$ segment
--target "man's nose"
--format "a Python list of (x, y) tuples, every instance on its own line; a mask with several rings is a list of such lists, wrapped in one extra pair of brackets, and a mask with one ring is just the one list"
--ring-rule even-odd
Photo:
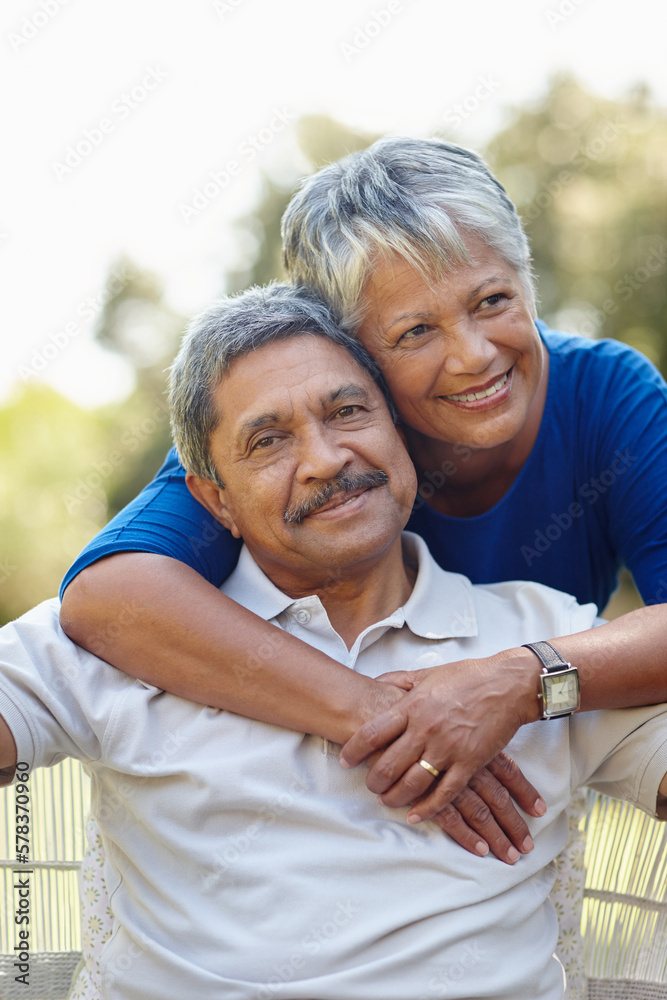
[(296, 476), (298, 483), (308, 483), (314, 479), (321, 480), (331, 480), (354, 461), (354, 454), (341, 434), (325, 426), (309, 429), (300, 441), (298, 447), (298, 462)]

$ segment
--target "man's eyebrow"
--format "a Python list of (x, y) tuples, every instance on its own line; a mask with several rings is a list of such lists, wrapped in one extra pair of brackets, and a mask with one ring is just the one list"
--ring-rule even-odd
[(342, 399), (347, 400), (352, 399), (356, 399), (362, 402), (371, 403), (371, 397), (367, 389), (360, 385), (354, 383), (350, 383), (335, 390), (330, 394), (327, 400), (327, 403), (334, 404)]
[(263, 426), (277, 423), (279, 420), (279, 415), (275, 412), (267, 412), (243, 423), (239, 429), (241, 432), (254, 430)]
[(234, 441), (238, 447), (244, 447), (246, 442), (255, 430), (275, 425), (279, 422), (279, 415), (274, 411), (268, 411), (246, 421), (238, 427), (234, 435)]

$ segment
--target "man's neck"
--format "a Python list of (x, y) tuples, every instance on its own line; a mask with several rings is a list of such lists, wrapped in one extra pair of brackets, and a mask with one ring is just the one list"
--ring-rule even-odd
[(404, 562), (400, 536), (385, 554), (371, 561), (351, 566), (327, 567), (326, 574), (315, 569), (310, 575), (301, 569), (298, 574), (263, 566), (260, 558), (254, 558), (275, 586), (294, 599), (312, 595), (319, 597), (326, 611), (332, 626), (350, 650), (359, 635), (371, 625), (386, 618), (405, 603), (411, 594), (416, 577), (416, 569)]

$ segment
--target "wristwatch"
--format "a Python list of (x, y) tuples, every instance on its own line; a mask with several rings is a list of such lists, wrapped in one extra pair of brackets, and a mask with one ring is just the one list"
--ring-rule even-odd
[(540, 676), (540, 690), (537, 697), (541, 700), (542, 716), (543, 720), (568, 716), (578, 709), (580, 702), (580, 689), (578, 671), (572, 664), (564, 660), (554, 647), (547, 641), (523, 644), (527, 648), (531, 649), (543, 664), (543, 670)]

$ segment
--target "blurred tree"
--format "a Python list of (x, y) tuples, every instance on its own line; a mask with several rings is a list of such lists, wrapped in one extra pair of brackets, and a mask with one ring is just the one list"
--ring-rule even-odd
[(137, 387), (129, 399), (109, 413), (107, 420), (115, 427), (116, 448), (123, 457), (116, 472), (110, 478), (107, 491), (110, 517), (127, 504), (155, 474), (171, 445), (166, 394), (166, 371), (171, 363), (187, 320), (171, 308), (165, 300), (163, 283), (155, 274), (141, 269), (129, 258), (121, 257), (111, 270), (112, 274), (123, 274), (123, 280), (111, 288), (96, 326), (95, 337), (101, 345), (121, 355), (132, 364), (137, 373)]
[(610, 336), (635, 346), (667, 373), (667, 189), (667, 114), (653, 104), (646, 87), (638, 87), (626, 99), (614, 102), (591, 95), (569, 75), (556, 78), (543, 100), (533, 108), (516, 110), (510, 123), (491, 141), (486, 152), (491, 167), (504, 183), (522, 215), (531, 244), (541, 303), (540, 314), (555, 327), (593, 337)]
[(54, 595), (65, 567), (106, 519), (107, 507), (103, 490), (104, 478), (94, 467), (105, 451), (105, 430), (103, 422), (96, 416), (80, 409), (46, 386), (36, 383), (24, 388), (11, 404), (0, 410), (0, 539), (0, 620), (4, 622), (22, 613), (37, 602)]
[(166, 369), (171, 362), (185, 321), (166, 304), (160, 279), (122, 257), (111, 269), (95, 336), (101, 344), (128, 359), (138, 373), (136, 390), (121, 404), (94, 411), (82, 410), (40, 382), (30, 383), (0, 413), (0, 623), (20, 614), (39, 601), (56, 594), (64, 571), (94, 534), (151, 479), (171, 444), (165, 391)]
[(238, 239), (245, 246), (254, 246), (254, 253), (250, 254), (244, 267), (228, 274), (227, 289), (232, 292), (285, 277), (281, 261), (280, 221), (288, 202), (301, 176), (315, 171), (325, 164), (339, 159), (348, 153), (363, 149), (379, 138), (379, 134), (363, 133), (351, 129), (325, 115), (314, 115), (301, 118), (296, 126), (297, 142), (304, 161), (299, 172), (295, 163), (292, 175), (279, 184), (267, 176), (263, 176), (263, 194), (257, 209), (250, 215), (239, 219), (236, 225)]

